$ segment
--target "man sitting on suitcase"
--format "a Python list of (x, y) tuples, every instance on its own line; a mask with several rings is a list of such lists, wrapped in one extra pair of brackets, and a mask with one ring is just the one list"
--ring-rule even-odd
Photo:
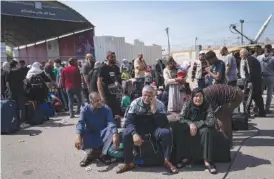
[(237, 108), (243, 100), (243, 92), (237, 87), (235, 87), (223, 84), (215, 84), (203, 89), (206, 101), (210, 104), (215, 114), (218, 119), (218, 124), (221, 132), (222, 132), (227, 136), (230, 141), (231, 145), (232, 143), (232, 114), (235, 108)]
[(88, 165), (94, 160), (99, 159), (106, 164), (110, 164), (111, 160), (107, 156), (107, 151), (113, 141), (114, 147), (118, 148), (119, 144), (119, 138), (118, 133), (111, 110), (107, 105), (103, 104), (99, 94), (96, 92), (92, 92), (89, 96), (90, 100), (90, 104), (88, 104), (82, 108), (79, 121), (76, 126), (76, 131), (77, 135), (76, 136), (75, 146), (79, 151), (80, 149), (85, 150), (87, 155), (80, 163), (80, 167), (84, 167)]
[(178, 169), (170, 163), (169, 159), (170, 155), (170, 151), (172, 146), (172, 135), (170, 129), (163, 128), (168, 122), (165, 107), (163, 103), (156, 99), (155, 94), (155, 89), (151, 86), (148, 85), (143, 88), (142, 92), (142, 96), (134, 100), (131, 104), (128, 111), (123, 137), (124, 152), (125, 162), (119, 169), (116, 173), (122, 173), (134, 169), (135, 166), (133, 157), (133, 153), (134, 145), (141, 147), (142, 143), (144, 142), (143, 138), (146, 134), (150, 134), (155, 137), (155, 139), (161, 142), (161, 149), (163, 153), (164, 159), (163, 163), (166, 169), (173, 174), (178, 173)]

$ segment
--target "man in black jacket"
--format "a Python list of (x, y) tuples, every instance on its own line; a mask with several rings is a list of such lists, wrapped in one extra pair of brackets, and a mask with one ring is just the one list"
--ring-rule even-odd
[(250, 108), (251, 100), (252, 99), (254, 100), (256, 105), (259, 109), (258, 117), (265, 117), (264, 103), (263, 101), (262, 94), (263, 92), (261, 87), (262, 85), (262, 78), (260, 62), (253, 56), (248, 52), (248, 50), (243, 48), (243, 49), (240, 50), (240, 55), (242, 60), (246, 60), (247, 63), (243, 63), (246, 64), (243, 66), (246, 80), (246, 87), (253, 91), (252, 92), (250, 97), (248, 98), (251, 99), (246, 102), (246, 112), (248, 113)]
[(156, 73), (157, 88), (160, 88), (158, 87), (164, 85), (163, 71), (165, 67), (165, 63), (164, 65), (161, 59), (157, 59), (157, 61), (156, 59), (157, 63), (155, 67)]
[(125, 128), (123, 132), (123, 137), (124, 153), (125, 163), (118, 169), (117, 173), (122, 173), (131, 170), (135, 168), (133, 153), (134, 145), (139, 147), (144, 143), (143, 137), (148, 134), (154, 137), (157, 141), (161, 142), (161, 146), (163, 153), (165, 159), (163, 165), (173, 174), (178, 173), (178, 169), (170, 163), (170, 152), (172, 145), (172, 134), (170, 130), (164, 127), (168, 122), (164, 104), (155, 98), (155, 91), (153, 87), (148, 85), (143, 88), (142, 93), (142, 97), (135, 99), (130, 105), (127, 115), (126, 119)]

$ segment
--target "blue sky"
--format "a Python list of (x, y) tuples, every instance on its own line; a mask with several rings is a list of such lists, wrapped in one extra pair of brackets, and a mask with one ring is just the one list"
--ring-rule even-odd
[[(107, 2), (101, 1), (66, 1), (65, 4), (76, 10), (96, 26), (95, 31), (95, 35), (99, 36), (104, 35), (108, 35), (126, 37), (126, 41), (132, 43), (135, 38), (143, 41), (147, 44), (155, 44), (162, 45), (164, 49), (167, 47), (167, 38), (164, 29), (170, 27), (170, 34), (171, 50), (177, 50), (193, 46), (195, 37), (198, 37), (197, 44), (213, 44), (220, 43), (225, 39), (227, 44), (237, 42), (238, 35), (230, 33), (229, 25), (235, 23), (240, 30), (239, 20), (243, 18), (246, 22), (244, 25), (244, 34), (253, 39), (266, 19), (270, 14), (274, 14), (274, 2), (215, 2), (191, 2), (183, 1), (179, 2), (163, 1), (139, 1), (133, 2), (127, 1), (115, 2), (111, 1)], [(274, 16), (262, 38), (268, 37), (274, 41)]]

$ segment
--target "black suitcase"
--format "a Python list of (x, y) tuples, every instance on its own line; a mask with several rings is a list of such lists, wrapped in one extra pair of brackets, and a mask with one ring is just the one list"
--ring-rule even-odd
[(154, 137), (149, 134), (147, 134), (142, 136), (143, 142), (141, 146), (139, 147), (135, 146), (135, 148), (133, 152), (134, 156), (134, 162), (136, 165), (143, 166), (159, 166), (164, 164), (164, 158), (162, 152), (158, 143)]
[(213, 154), (213, 158), (214, 162), (219, 163), (224, 163), (229, 162), (231, 161), (230, 144), (229, 140), (228, 139), (222, 132), (217, 132), (217, 130), (215, 134), (214, 132), (214, 137)]
[(27, 123), (31, 125), (39, 125), (41, 124), (48, 119), (46, 111), (45, 111), (41, 105), (37, 106), (34, 110), (34, 111), (33, 115), (30, 116), (33, 116), (29, 118), (26, 120), (26, 124)]
[(17, 108), (16, 102), (11, 100), (1, 100), (1, 134), (10, 134), (15, 132), (19, 130), (20, 128), (20, 121), (18, 117)]
[(232, 114), (232, 127), (233, 131), (244, 130), (248, 130), (248, 114), (244, 113), (236, 113)]
[(31, 121), (33, 118), (35, 111), (37, 105), (35, 101), (29, 101), (25, 103), (25, 119), (28, 124), (28, 121)]

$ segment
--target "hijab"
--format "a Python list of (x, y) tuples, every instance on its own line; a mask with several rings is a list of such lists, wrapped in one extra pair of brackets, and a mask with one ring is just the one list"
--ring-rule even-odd
[(6, 71), (10, 71), (10, 66), (9, 62), (4, 62), (2, 65), (2, 70)]
[[(203, 90), (200, 88), (197, 88), (193, 89), (191, 96), (191, 98), (189, 102), (190, 102), (190, 107), (189, 105), (191, 112), (192, 110), (192, 114), (193, 118), (196, 118), (201, 112), (205, 111), (208, 107), (208, 106), (205, 99)], [(197, 93), (202, 93), (203, 97), (203, 102), (202, 104), (198, 106), (194, 104), (193, 99)]]
[(95, 61), (94, 68), (100, 68), (102, 66), (102, 62), (98, 61), (96, 63)]
[(184, 71), (182, 72), (187, 72), (190, 66), (191, 66), (191, 62), (189, 61), (184, 61), (182, 65), (180, 65), (179, 70)]
[(41, 64), (38, 62), (34, 62), (31, 67), (31, 68), (28, 72), (26, 78), (29, 79), (33, 76), (40, 74), (44, 71), (41, 70)]

